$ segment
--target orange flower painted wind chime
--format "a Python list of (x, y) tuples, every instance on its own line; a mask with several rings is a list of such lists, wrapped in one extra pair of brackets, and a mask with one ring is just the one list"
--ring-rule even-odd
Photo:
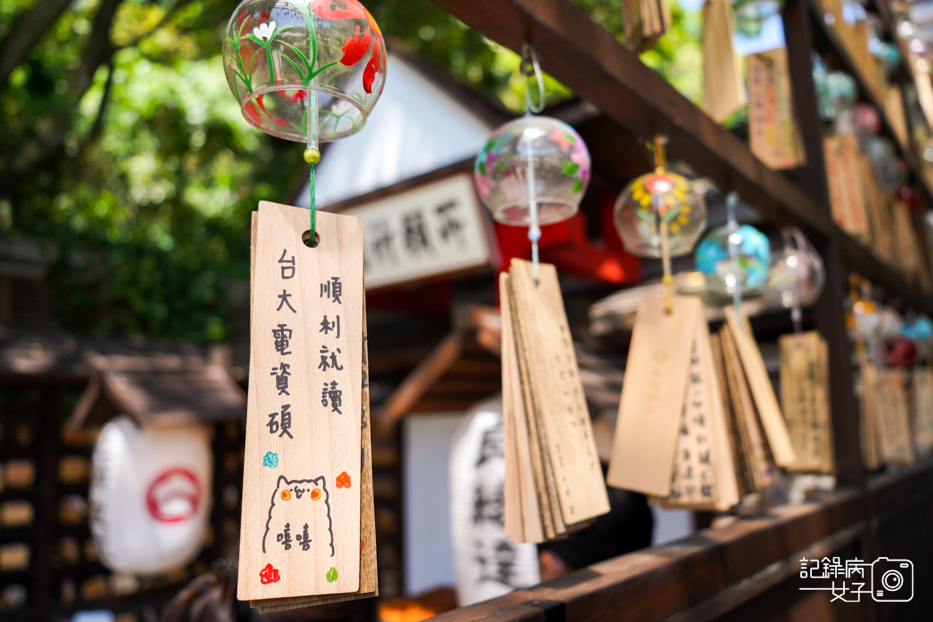
[[(538, 244), (542, 226), (571, 218), (577, 211), (590, 177), (590, 155), (580, 135), (563, 121), (536, 114), (544, 107), (544, 85), (534, 50), (525, 45), (521, 67), (526, 83), (526, 115), (497, 129), (477, 157), (473, 176), (477, 192), (498, 223), (528, 227), (532, 262), (514, 259), (507, 272), (500, 273), (499, 284), (502, 319), (502, 348), (503, 426), (505, 430), (504, 535), (516, 542), (537, 542), (558, 539), (610, 509), (555, 267), (539, 262)], [(532, 79), (538, 80), (538, 104), (532, 102)], [(531, 464), (545, 465), (536, 471)]]
[(255, 127), (273, 136), (306, 144), (304, 158), (311, 168), (311, 218), (314, 219), (314, 168), (320, 159), (319, 144), (347, 137), (361, 130), (383, 91), (386, 73), (386, 47), (380, 29), (368, 11), (356, 0), (246, 0), (240, 4), (229, 23), (223, 47), (223, 62), (227, 81), (247, 121)]
[(253, 216), (252, 240), (251, 343), (238, 587), (237, 596), (262, 612), (374, 596), (377, 589), (366, 341), (362, 219), (315, 210), (315, 166), (322, 157), (318, 145), (352, 135), (362, 129), (381, 94), (386, 76), (386, 48), (381, 32), (370, 14), (357, 0), (243, 0), (231, 18), (223, 46), (223, 65), (227, 81), (249, 124), (276, 137), (305, 144), (304, 159), (310, 166), (309, 215), (301, 208), (262, 201)]

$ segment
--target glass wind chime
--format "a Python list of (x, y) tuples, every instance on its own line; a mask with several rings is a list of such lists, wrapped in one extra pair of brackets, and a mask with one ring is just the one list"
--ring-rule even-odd
[(814, 304), (822, 292), (825, 284), (825, 271), (821, 257), (802, 231), (795, 227), (787, 227), (782, 232), (784, 247), (782, 253), (774, 260), (769, 268), (764, 296), (765, 300), (769, 305), (790, 309), (795, 332), (799, 336), (802, 332), (802, 307)]
[[(540, 226), (568, 220), (577, 212), (590, 178), (591, 161), (587, 147), (578, 133), (566, 123), (553, 118), (539, 115), (544, 105), (544, 85), (542, 73), (533, 49), (528, 44), (523, 49), (521, 70), (526, 82), (525, 115), (496, 129), (477, 157), (474, 170), (474, 181), (478, 194), (496, 221), (508, 225), (529, 227), (528, 236), (531, 243), (536, 283), (538, 278)], [(532, 80), (537, 81), (538, 103), (533, 102)]]
[(655, 166), (654, 172), (636, 178), (620, 194), (615, 206), (614, 217), (617, 230), (628, 252), (642, 257), (661, 258), (664, 272), (663, 281), (666, 288), (666, 308), (669, 314), (672, 310), (673, 292), (673, 279), (671, 271), (671, 257), (689, 254), (706, 225), (706, 207), (701, 197), (694, 191), (686, 178), (668, 170), (665, 149), (666, 138), (656, 135), (654, 142)]
[(695, 258), (697, 269), (705, 274), (709, 293), (720, 296), (731, 296), (737, 314), (743, 296), (757, 295), (763, 292), (766, 283), (771, 256), (768, 237), (750, 225), (739, 225), (736, 216), (738, 194), (733, 192), (726, 196), (727, 224), (709, 231), (697, 247)]
[(385, 82), (386, 68), (386, 48), (380, 29), (366, 9), (356, 0), (246, 0), (238, 6), (229, 23), (223, 46), (223, 64), (227, 81), (247, 122), (269, 135), (306, 144), (304, 158), (310, 167), (311, 236), (313, 240), (315, 211), (315, 167), (321, 156), (318, 145), (352, 135), (362, 128), (380, 96)]
[[(320, 144), (352, 135), (362, 129), (381, 94), (386, 77), (386, 47), (375, 20), (357, 0), (244, 0), (232, 15), (223, 44), (223, 65), (227, 81), (247, 122), (269, 135), (302, 143), (309, 170), (310, 229), (303, 209), (263, 201), (252, 215), (251, 362), (241, 514), (244, 547), (239, 550), (238, 598), (263, 612), (366, 597), (377, 593), (375, 518), (372, 508), (372, 463), (368, 429), (369, 401), (365, 370), (366, 352), (363, 227), (359, 218), (315, 211), (315, 167), (321, 157)], [(291, 375), (303, 382), (288, 382)]]

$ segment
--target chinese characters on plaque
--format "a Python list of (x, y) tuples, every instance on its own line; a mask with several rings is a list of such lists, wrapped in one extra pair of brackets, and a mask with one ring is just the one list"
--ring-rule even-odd
[(241, 531), (238, 597), (265, 611), (372, 595), (376, 591), (367, 386), (365, 376), (362, 223), (358, 218), (322, 213), (317, 216), (318, 245), (311, 249), (301, 240), (309, 225), (308, 210), (263, 202), (254, 218), (251, 326), (251, 352)]
[(505, 491), (505, 533), (516, 542), (538, 542), (559, 537), (609, 510), (609, 504), (575, 355), (554, 265), (541, 264), (539, 282), (535, 284), (531, 262), (513, 259), (509, 272), (500, 275), (503, 327), (502, 339), (503, 413), (506, 470)]

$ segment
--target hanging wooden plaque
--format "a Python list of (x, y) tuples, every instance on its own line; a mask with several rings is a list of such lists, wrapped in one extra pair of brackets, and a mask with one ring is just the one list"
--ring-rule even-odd
[(741, 441), (729, 390), (729, 383), (724, 359), (722, 338), (719, 333), (710, 334), (710, 341), (720, 397), (725, 417), (727, 446), (731, 453), (734, 480), (737, 485), (737, 493), (739, 498), (754, 489), (751, 478), (751, 474), (746, 467)]
[(626, 368), (607, 481), (610, 485), (665, 498), (670, 492), (673, 473), (673, 466), (685, 396), (685, 387), (698, 318), (701, 314), (701, 300), (693, 297), (674, 297), (671, 314), (666, 312), (664, 296), (645, 296), (639, 301)]
[(297, 606), (295, 599), (350, 597), (364, 589), (375, 592), (375, 566), (373, 557), (371, 580), (362, 578), (361, 563), (375, 553), (365, 554), (371, 513), (362, 511), (372, 490), (362, 491), (368, 434), (361, 433), (364, 417), (364, 331), (362, 224), (358, 218), (321, 213), (317, 216), (318, 247), (306, 247), (301, 238), (308, 229), (308, 210), (264, 202), (260, 204), (253, 259), (251, 326), (251, 356), (241, 529), (238, 598), (264, 608)]
[[(536, 475), (543, 482), (543, 468), (538, 460), (533, 459), (532, 454), (540, 451), (540, 445), (530, 440), (525, 406), (513, 327), (511, 292), (508, 273), (502, 272), (500, 276), (500, 292), (502, 327), (502, 365), (504, 433), (506, 446), (505, 457), (506, 474), (504, 487), (505, 505), (505, 534), (515, 542), (543, 542), (546, 535), (544, 525), (551, 516), (546, 517), (539, 500), (541, 492), (536, 484)], [(555, 535), (553, 528), (553, 521), (550, 521), (552, 539)]]
[(518, 353), (521, 360), (527, 362), (529, 387), (533, 400), (535, 421), (539, 423), (540, 443), (548, 448), (543, 454), (553, 472), (560, 512), (564, 525), (576, 524), (608, 512), (609, 504), (574, 350), (555, 268), (549, 264), (540, 264), (539, 283), (534, 282), (532, 262), (513, 260), (510, 275), (513, 297), (513, 322), (520, 337)]
[(886, 463), (912, 464), (914, 459), (904, 374), (903, 370), (886, 369), (878, 371), (878, 388), (875, 417), (878, 434), (881, 459)]
[(724, 363), (735, 416), (735, 421), (745, 466), (747, 488), (750, 493), (767, 488), (774, 483), (776, 472), (773, 456), (747, 378), (731, 327), (727, 324), (722, 329), (721, 333)]
[(727, 0), (707, 0), (703, 5), (703, 53), (704, 91), (703, 108), (716, 122), (721, 123), (741, 108), (745, 103), (744, 87), (741, 72), (732, 42), (734, 31), (732, 4)]
[(915, 444), (918, 452), (922, 455), (928, 455), (933, 448), (933, 369), (925, 368), (918, 368), (913, 371), (912, 395), (913, 427)]
[(850, 135), (839, 135), (824, 139), (824, 153), (827, 179), (829, 186), (833, 220), (846, 232), (865, 243), (871, 239), (865, 195), (862, 189), (861, 178), (858, 162), (858, 146), (856, 138)]
[(863, 464), (867, 470), (877, 469), (882, 463), (879, 446), (878, 433), (878, 425), (876, 421), (876, 415), (878, 408), (878, 371), (876, 367), (868, 363), (862, 363), (859, 385), (861, 398), (860, 407), (860, 436)]
[(778, 466), (789, 468), (796, 462), (795, 454), (788, 431), (762, 357), (746, 317), (739, 318), (732, 307), (725, 307), (724, 312), (750, 388), (769, 445), (775, 461)]
[(871, 250), (884, 261), (890, 264), (895, 264), (895, 256), (894, 239), (892, 233), (892, 218), (887, 198), (878, 185), (871, 165), (866, 155), (862, 152), (858, 152), (856, 158), (869, 219), (871, 235)]
[(793, 107), (791, 87), (787, 64), (786, 49), (782, 48), (747, 56), (750, 144), (752, 152), (768, 167), (779, 170), (798, 167), (805, 162), (805, 154)]
[(794, 471), (823, 473), (829, 474), (834, 472), (832, 433), (828, 395), (828, 357), (827, 345), (818, 332), (813, 331), (795, 335), (784, 335), (779, 338), (781, 361), (780, 382), (782, 407), (796, 455), (796, 462), (789, 468)]
[(541, 264), (539, 282), (535, 285), (531, 263), (514, 259), (509, 273), (500, 275), (500, 295), (503, 321), (502, 342), (503, 421), (506, 447), (505, 508), (505, 533), (516, 542), (538, 542), (558, 538), (585, 525), (587, 521), (609, 510), (608, 500), (573, 348), (554, 266)]
[(663, 507), (726, 510), (739, 502), (739, 491), (726, 413), (723, 404), (706, 319), (699, 313), (697, 321), (687, 378), (685, 400), (678, 437), (670, 496), (659, 501)]

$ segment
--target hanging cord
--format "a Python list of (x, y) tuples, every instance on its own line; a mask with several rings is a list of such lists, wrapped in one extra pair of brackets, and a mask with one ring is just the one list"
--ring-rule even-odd
[[(796, 264), (792, 266), (794, 272), (791, 293), (791, 317), (796, 338), (796, 347), (802, 347), (802, 310), (800, 302), (799, 281), (796, 273), (802, 268)], [(799, 233), (788, 227), (782, 231), (782, 235), (785, 248), (795, 248), (805, 253), (809, 250), (801, 246), (801, 241), (797, 234)]]
[(729, 255), (731, 263), (732, 275), (734, 279), (733, 288), (733, 305), (737, 317), (741, 317), (741, 302), (742, 298), (741, 285), (739, 275), (740, 271), (739, 260), (739, 251), (741, 244), (741, 237), (735, 213), (738, 201), (738, 193), (732, 192), (726, 196), (727, 215), (727, 229), (729, 233), (727, 240)]
[(304, 152), (304, 159), (309, 165), (309, 200), (310, 222), (309, 236), (307, 245), (314, 248), (316, 232), (316, 189), (315, 168), (321, 157), (321, 153), (317, 146), (316, 132), (318, 117), (318, 108), (317, 91), (308, 89), (308, 120), (307, 147)]
[[(537, 132), (525, 131), (525, 139), (527, 154), (526, 180), (528, 185), (529, 211), (529, 226), (528, 237), (532, 247), (532, 259), (534, 284), (538, 286), (540, 270), (539, 241), (541, 237), (541, 231), (538, 216), (538, 205), (536, 193), (536, 178), (534, 166), (534, 141), (537, 137)], [(522, 51), (521, 72), (525, 79), (525, 113), (526, 117), (539, 112), (543, 109), (545, 98), (544, 82), (540, 67), (534, 50), (530, 44), (525, 44)], [(539, 94), (537, 106), (533, 101), (531, 83), (533, 79), (537, 81)]]
[(857, 357), (861, 363), (869, 362), (866, 345), (864, 337), (861, 333), (858, 323), (858, 315), (856, 312), (856, 305), (860, 304), (865, 305), (861, 298), (859, 284), (860, 286), (860, 280), (858, 276), (850, 273), (849, 282), (850, 297), (852, 304), (851, 313), (853, 318), (856, 348)]
[[(665, 310), (670, 315), (673, 310), (673, 282), (669, 244), (669, 225), (661, 213), (660, 197), (652, 192), (652, 200), (654, 204), (655, 216), (659, 222), (659, 226), (661, 241), (663, 273), (662, 281), (665, 287)], [(667, 138), (659, 134), (654, 136), (654, 146), (655, 168), (656, 174), (665, 174), (667, 163), (665, 146), (667, 142)]]

